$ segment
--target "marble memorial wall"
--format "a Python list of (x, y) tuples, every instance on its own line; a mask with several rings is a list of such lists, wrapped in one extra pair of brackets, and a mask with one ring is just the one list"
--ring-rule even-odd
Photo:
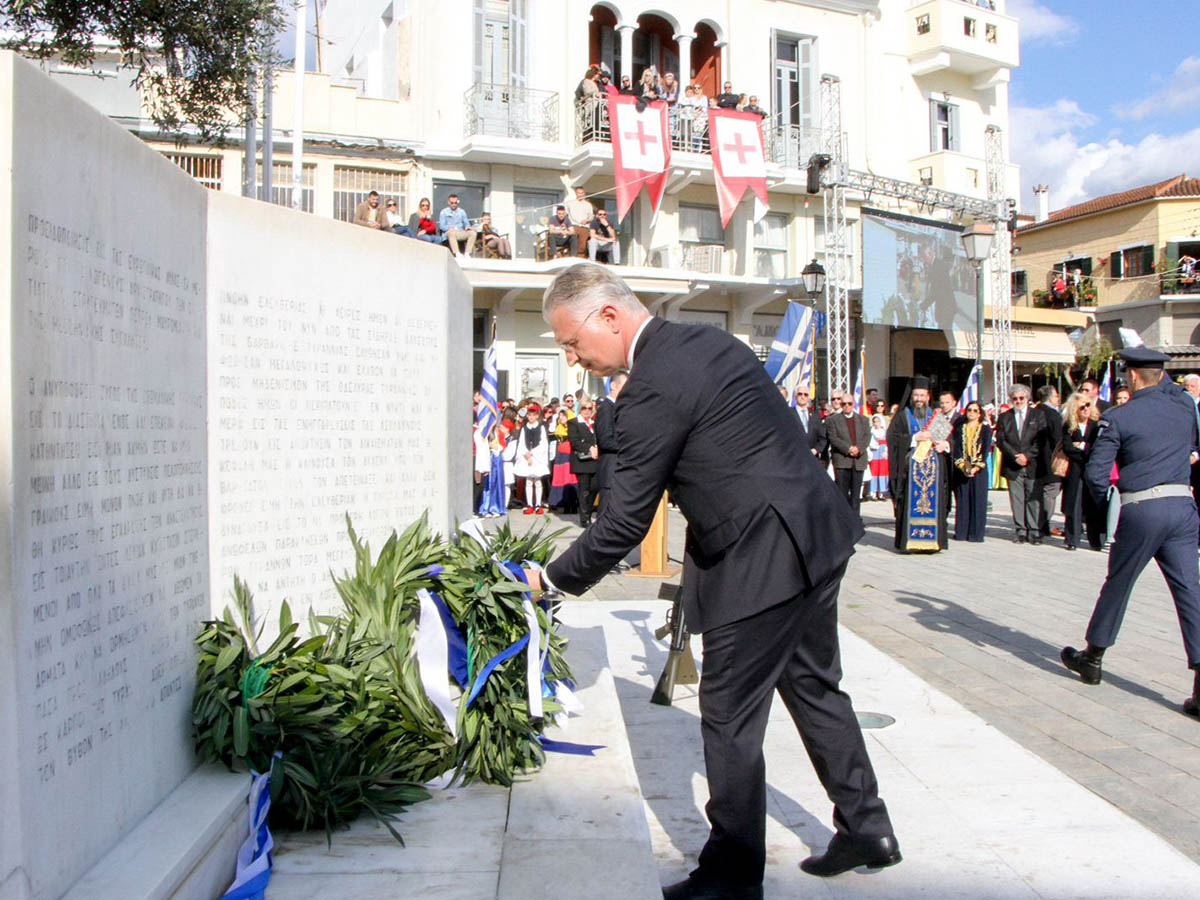
[(258, 611), (274, 623), (279, 602), (287, 598), (297, 619), (331, 609), (337, 598), (330, 575), (354, 567), (345, 516), (376, 551), (392, 529), (401, 530), (428, 508), (432, 526), (443, 532), (470, 514), (469, 445), (448, 439), (455, 421), (467, 439), (470, 429), (469, 355), (471, 296), (465, 277), (443, 248), (308, 217), (310, 254), (296, 254), (295, 216), (288, 210), (215, 196), (210, 210), (209, 289), (210, 492), (213, 499), (211, 553), (215, 606), (230, 595), (234, 572), (252, 586)]
[(0, 672), (15, 690), (0, 718), (14, 763), (1, 775), (5, 829), (19, 824), (20, 846), (4, 841), (4, 875), (17, 855), (32, 897), (56, 897), (195, 768), (187, 726), (195, 666), (191, 640), (208, 610), (204, 245), (205, 192), (172, 165), (13, 56), (0, 54), (0, 108), (11, 123), (11, 177), (6, 194), (11, 266), (0, 304), (11, 323), (7, 436), (11, 434), (11, 478), (4, 501), (11, 559), (0, 593), (0, 615), (12, 642)]

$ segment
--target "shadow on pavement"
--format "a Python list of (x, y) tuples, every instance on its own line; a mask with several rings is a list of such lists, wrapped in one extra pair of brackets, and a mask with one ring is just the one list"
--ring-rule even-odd
[[(962, 605), (946, 599), (909, 591), (891, 594), (895, 600), (913, 608), (912, 618), (930, 631), (959, 635), (978, 646), (990, 646), (1007, 652), (1018, 659), (1063, 679), (1078, 683), (1078, 677), (1065, 668), (1060, 659), (1060, 647), (1016, 629), (996, 622), (981, 615)], [(1178, 711), (1178, 704), (1158, 692), (1129, 680), (1107, 672), (1103, 675), (1105, 683), (1138, 697), (1153, 701), (1173, 711)]]

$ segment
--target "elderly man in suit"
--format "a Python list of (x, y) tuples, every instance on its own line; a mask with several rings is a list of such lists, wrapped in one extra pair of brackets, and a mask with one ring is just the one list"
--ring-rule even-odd
[(773, 694), (780, 692), (833, 806), (836, 832), (825, 852), (800, 864), (810, 874), (829, 876), (861, 866), (880, 867), (899, 862), (900, 852), (849, 697), (841, 690), (836, 601), (846, 564), (863, 529), (817, 461), (797, 437), (794, 416), (752, 350), (730, 335), (711, 327), (678, 324), (651, 317), (622, 280), (605, 267), (581, 263), (559, 273), (545, 293), (542, 310), (567, 358), (599, 376), (630, 369), (615, 415), (620, 439), (607, 503), (595, 523), (542, 572), (529, 571), (530, 583), (580, 594), (597, 582), (648, 531), (663, 491), (669, 489), (688, 523), (683, 576), (685, 621), (703, 640), (700, 710), (709, 792), (710, 836), (689, 879), (664, 889), (664, 898), (761, 899), (765, 859), (766, 783), (762, 743)]
[(1014, 525), (1013, 543), (1041, 544), (1040, 517), (1042, 505), (1042, 482), (1039, 469), (1040, 457), (1044, 447), (1046, 426), (1043, 412), (1030, 404), (1031, 390), (1025, 385), (1018, 383), (1010, 388), (1010, 401), (1012, 408), (1002, 413), (998, 419), (996, 441), (1001, 451), (1003, 474), (1007, 480)]
[(863, 475), (868, 463), (867, 448), (871, 438), (870, 423), (867, 417), (855, 411), (853, 395), (847, 393), (840, 396), (840, 410), (831, 413), (826, 422), (830, 454), (835, 472), (835, 482), (838, 488), (845, 496), (855, 514), (859, 514)]

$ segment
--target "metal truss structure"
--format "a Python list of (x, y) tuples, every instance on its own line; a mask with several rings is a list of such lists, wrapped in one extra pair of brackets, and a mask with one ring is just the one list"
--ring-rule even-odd
[(982, 199), (849, 168), (842, 125), (840, 80), (834, 75), (823, 75), (820, 82), (822, 142), (822, 152), (829, 160), (822, 168), (821, 185), (823, 190), (826, 287), (827, 390), (842, 391), (850, 389), (852, 350), (849, 292), (852, 281), (850, 236), (846, 208), (848, 194), (852, 192), (869, 201), (873, 195), (912, 204), (919, 211), (948, 213), (956, 219), (973, 219), (993, 223), (997, 232), (991, 248), (990, 263), (997, 390), (1005, 390), (1012, 379), (1012, 349), (1011, 306), (1009, 290), (1010, 242), (1007, 224), (1011, 203), (1004, 197), (1004, 171), (999, 128), (990, 125), (987, 135), (988, 199)]

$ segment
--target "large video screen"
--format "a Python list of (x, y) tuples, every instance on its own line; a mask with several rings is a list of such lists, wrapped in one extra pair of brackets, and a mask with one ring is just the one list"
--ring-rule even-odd
[(868, 323), (917, 328), (971, 331), (975, 326), (975, 269), (966, 256), (960, 237), (961, 227), (933, 221), (864, 209), (862, 219), (863, 241), (863, 320)]

